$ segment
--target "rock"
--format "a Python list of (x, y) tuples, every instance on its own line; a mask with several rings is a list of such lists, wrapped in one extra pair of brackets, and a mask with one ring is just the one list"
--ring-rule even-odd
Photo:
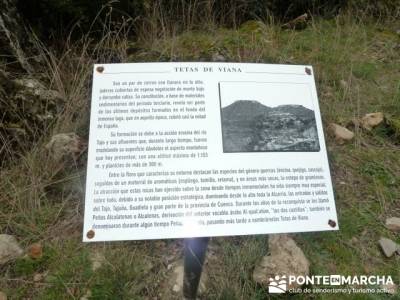
[[(174, 293), (177, 293), (182, 294), (183, 292), (183, 288), (184, 268), (183, 263), (179, 263), (174, 267), (173, 274), (173, 285), (172, 289)], [(206, 290), (207, 272), (206, 267), (203, 267), (203, 271), (201, 276), (199, 285), (198, 290), (198, 295), (199, 295), (203, 294)], [(206, 265), (205, 263), (204, 266)]]
[(14, 81), (19, 87), (20, 91), (24, 94), (26, 94), (21, 97), (26, 97), (27, 92), (25, 91), (29, 91), (28, 96), (35, 96), (39, 97), (42, 101), (58, 101), (62, 100), (62, 97), (59, 92), (47, 88), (39, 81), (33, 78), (25, 77), (27, 78), (22, 78), (14, 80)]
[[(224, 146), (224, 151), (228, 152), (249, 151), (319, 151), (320, 148), (314, 114), (312, 110), (306, 108), (300, 105), (281, 105), (274, 107), (270, 107), (253, 100), (238, 100), (233, 103), (223, 108), (222, 113), (223, 124), (231, 124), (231, 120), (235, 120), (234, 125), (222, 125), (223, 134), (228, 137)], [(244, 130), (243, 124), (247, 124), (245, 126), (249, 133), (246, 137), (238, 138), (233, 136), (228, 132), (235, 131), (240, 132)], [(247, 120), (253, 120), (251, 125)]]
[(0, 265), (8, 262), (14, 260), (19, 257), (22, 256), (23, 252), (17, 241), (13, 236), (5, 234), (0, 234)]
[(400, 218), (396, 217), (386, 218), (386, 222), (385, 224), (387, 228), (393, 231), (400, 232)]
[(388, 283), (390, 284), (382, 284), (380, 287), (385, 290), (386, 293), (389, 294), (394, 295), (398, 292), (397, 291), (398, 288), (396, 284), (392, 284)]
[(19, 156), (29, 149), (30, 145), (34, 144), (41, 136), (38, 132), (46, 132), (63, 108), (63, 100), (60, 94), (56, 91), (49, 89), (39, 81), (28, 76), (25, 76), (21, 78), (15, 79), (12, 74), (4, 72), (0, 70), (0, 110), (1, 114), (0, 129), (0, 134), (3, 138), (3, 142), (9, 149), (9, 151), (0, 151), (0, 161), (12, 161), (15, 156)]
[(94, 272), (100, 268), (101, 268), (104, 263), (106, 262), (106, 260), (103, 254), (97, 251), (91, 255), (90, 259), (92, 263), (92, 271)]
[(60, 133), (62, 134), (57, 134), (53, 136), (48, 144), (46, 145), (46, 149), (50, 152), (55, 161), (59, 161), (67, 157), (71, 157), (75, 160), (80, 156), (87, 146), (86, 142), (84, 140), (74, 133)]
[(43, 277), (44, 276), (40, 273), (36, 273), (35, 275), (34, 273), (33, 280), (34, 282), (38, 282), (42, 281)]
[(175, 279), (174, 278), (174, 283), (173, 288), (172, 288), (175, 293), (178, 293), (182, 291), (183, 289), (184, 268), (185, 267), (181, 264), (180, 264), (176, 266), (173, 271), (174, 274), (173, 275)]
[(288, 22), (282, 25), (282, 28), (287, 29), (304, 29), (307, 25), (308, 15), (309, 14), (305, 13)]
[(92, 294), (91, 290), (87, 290), (84, 296), (81, 297), (80, 300), (88, 300), (92, 298)]
[(44, 125), (55, 118), (58, 112), (60, 111), (63, 104), (63, 98), (59, 92), (47, 88), (39, 81), (33, 78), (24, 77), (26, 78), (22, 78), (13, 80), (15, 87), (15, 92), (12, 96), (14, 102), (21, 107), (27, 107), (22, 111), (22, 115), (29, 121), (33, 123), (32, 125)]
[(30, 258), (37, 259), (41, 258), (43, 253), (42, 246), (40, 243), (34, 243), (28, 247), (28, 251), (27, 252)]
[(349, 242), (354, 245), (358, 243), (359, 241), (360, 240), (356, 237), (352, 237)]
[(39, 282), (44, 280), (48, 273), (48, 271), (46, 271), (42, 273), (35, 273), (33, 277), (33, 281), (35, 282)]
[(381, 237), (379, 241), (380, 246), (384, 253), (386, 257), (390, 257), (399, 249), (399, 245), (398, 245), (393, 241), (387, 238)]
[(330, 123), (328, 128), (331, 133), (332, 133), (336, 140), (339, 144), (343, 144), (345, 141), (349, 141), (353, 139), (354, 137), (354, 133), (346, 128), (334, 123)]
[[(259, 264), (255, 268), (253, 274), (253, 279), (258, 283), (267, 287), (270, 282), (270, 278), (274, 278), (277, 276), (287, 276), (291, 275), (298, 276), (305, 276), (309, 275), (309, 262), (302, 250), (298, 247), (293, 239), (284, 234), (280, 235), (270, 235), (269, 240), (269, 247), (270, 255), (264, 256)], [(298, 283), (293, 283), (287, 288), (295, 288), (299, 287)]]
[(0, 291), (0, 300), (7, 300), (7, 295), (3, 292)]
[(360, 121), (360, 125), (365, 129), (370, 130), (375, 127), (382, 123), (384, 120), (384, 114), (380, 112), (375, 112), (377, 113), (371, 113), (367, 114), (363, 117), (362, 117)]
[(218, 53), (214, 53), (212, 56), (212, 61), (215, 62), (225, 62), (226, 60), (226, 58), (222, 55)]

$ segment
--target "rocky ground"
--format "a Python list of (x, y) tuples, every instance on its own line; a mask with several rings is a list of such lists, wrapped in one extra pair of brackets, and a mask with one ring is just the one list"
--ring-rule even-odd
[(279, 151), (319, 151), (319, 144), (314, 112), (300, 105), (283, 105), (272, 108), (261, 104), (256, 101), (246, 100), (239, 100), (222, 109), (222, 127), (224, 142), (224, 152), (256, 152)]

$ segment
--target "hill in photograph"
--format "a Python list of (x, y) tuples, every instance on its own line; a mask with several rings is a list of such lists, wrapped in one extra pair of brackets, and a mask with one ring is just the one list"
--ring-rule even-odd
[(282, 105), (275, 107), (266, 106), (257, 101), (251, 100), (238, 100), (233, 103), (223, 108), (221, 113), (222, 119), (223, 143), (224, 152), (257, 152), (280, 151), (320, 151), (319, 143), (314, 111), (301, 105)]

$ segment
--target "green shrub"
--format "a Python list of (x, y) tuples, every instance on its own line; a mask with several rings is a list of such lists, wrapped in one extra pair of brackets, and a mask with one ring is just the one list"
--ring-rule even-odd
[[(340, 11), (350, 10), (352, 14), (379, 17), (400, 16), (400, 0), (301, 0), (228, 0), (224, 1), (206, 0), (95, 0), (91, 1), (85, 0), (18, 0), (19, 4), (19, 9), (32, 26), (45, 36), (54, 35), (58, 40), (60, 33), (69, 33), (72, 27), (78, 24), (76, 28), (80, 28), (84, 34), (91, 30), (102, 30), (108, 17), (112, 20), (111, 24), (118, 24), (125, 16), (135, 20), (139, 28), (149, 28), (148, 34), (161, 31), (168, 32), (177, 32), (202, 28), (207, 24), (228, 27), (238, 27), (243, 23), (249, 20), (267, 20), (271, 18), (280, 22), (285, 22), (305, 13), (317, 16), (334, 16)], [(98, 20), (93, 25), (93, 20)]]
[(84, 34), (90, 31), (102, 30), (107, 15), (111, 17), (116, 24), (123, 16), (127, 18), (129, 15), (136, 16), (143, 14), (143, 0), (122, 0), (120, 1), (104, 0), (32, 0), (26, 1), (22, 0), (18, 0), (18, 9), (33, 28), (43, 36), (55, 35), (55, 39), (58, 39), (60, 34), (66, 34), (70, 33), (72, 28), (76, 26), (81, 29)]
[(391, 17), (396, 18), (400, 17), (400, 0), (349, 0), (347, 6), (348, 9), (358, 12), (363, 15), (368, 16), (380, 18), (386, 18)]

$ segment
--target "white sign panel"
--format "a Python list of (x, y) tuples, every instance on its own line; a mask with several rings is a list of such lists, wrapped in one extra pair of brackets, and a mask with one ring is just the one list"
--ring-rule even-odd
[(131, 240), (259, 234), (294, 232), (338, 230), (338, 224), (321, 120), (312, 68), (307, 66), (228, 63), (140, 63), (136, 64), (107, 64), (94, 66), (83, 241)]

